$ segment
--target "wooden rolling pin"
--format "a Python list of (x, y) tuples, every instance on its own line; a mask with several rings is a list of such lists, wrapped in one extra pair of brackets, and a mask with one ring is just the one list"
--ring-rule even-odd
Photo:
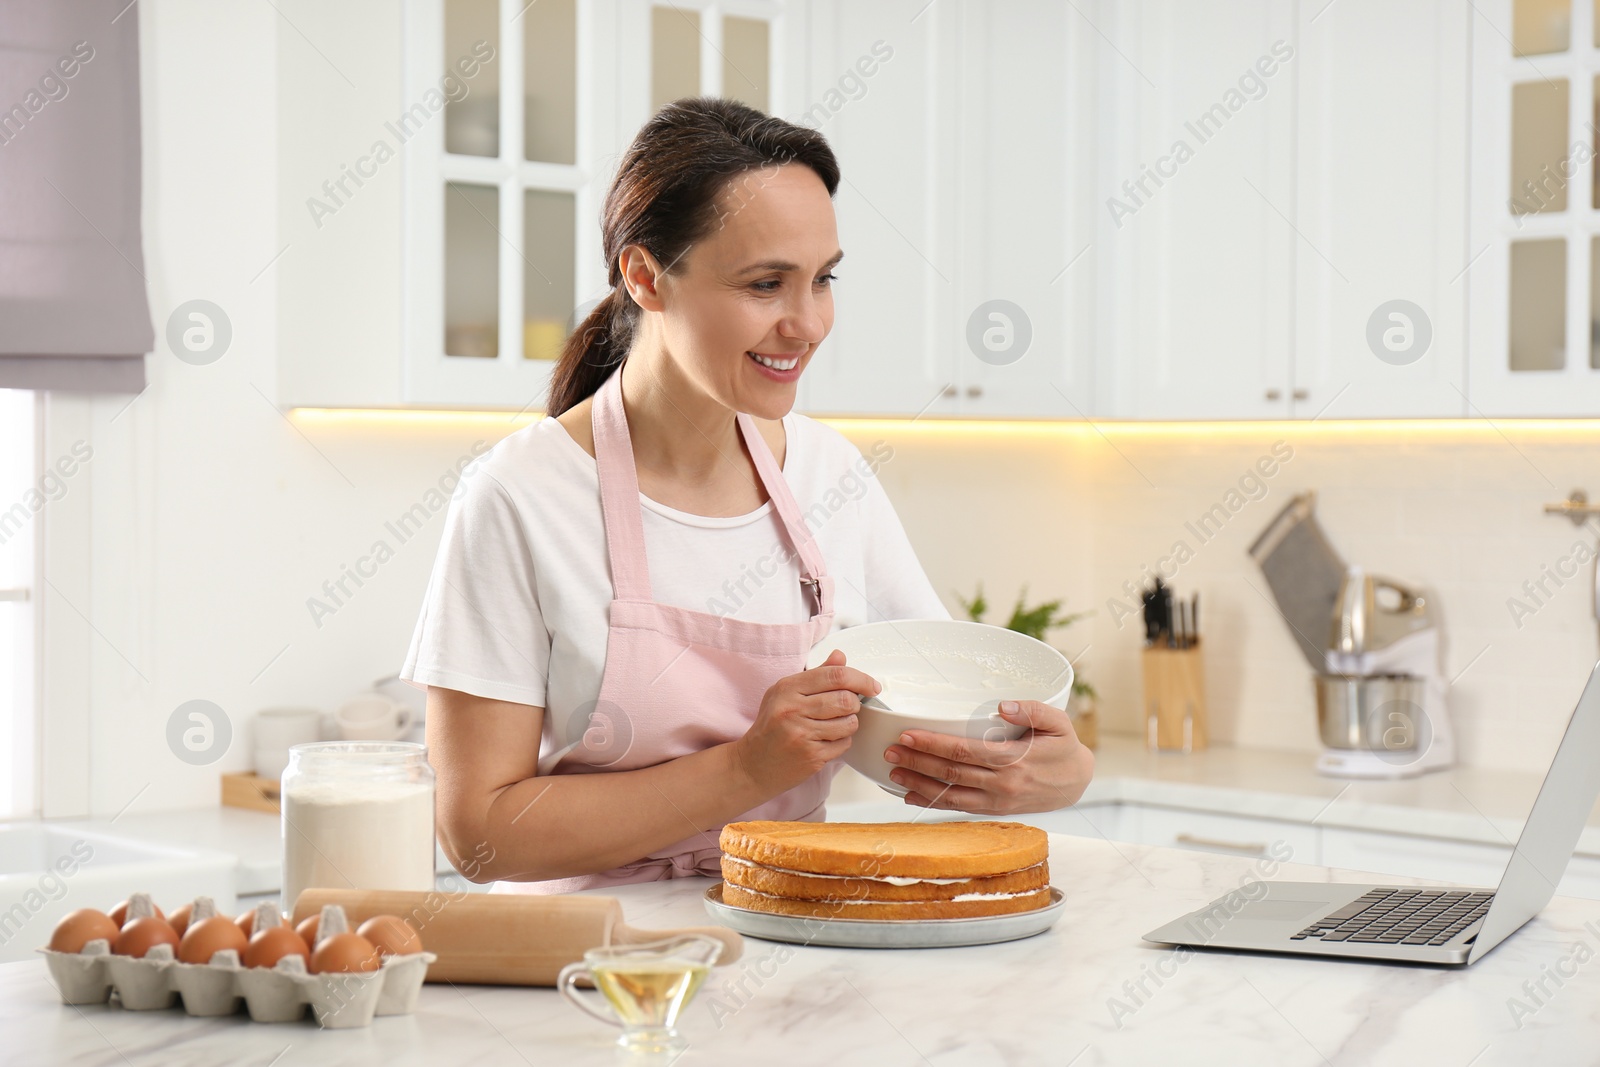
[(563, 965), (580, 960), (586, 950), (602, 946), (634, 944), (693, 933), (720, 941), (724, 946), (718, 966), (740, 959), (743, 942), (738, 932), (722, 927), (692, 927), (651, 931), (628, 927), (623, 921), (623, 908), (616, 898), (567, 895), (466, 894), (414, 891), (387, 891), (313, 888), (302, 891), (295, 904), (291, 921), (297, 925), (329, 904), (342, 905), (352, 930), (374, 915), (394, 915), (404, 918), (419, 931), (426, 950), (439, 958), (428, 968), (426, 981), (478, 984), (553, 986)]

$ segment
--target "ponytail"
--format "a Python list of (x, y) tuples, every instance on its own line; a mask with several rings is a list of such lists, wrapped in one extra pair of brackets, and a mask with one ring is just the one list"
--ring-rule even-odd
[(618, 286), (605, 296), (565, 341), (551, 380), (547, 410), (550, 415), (558, 415), (595, 393), (610, 375), (620, 367), (629, 350), (639, 309), (623, 286)]

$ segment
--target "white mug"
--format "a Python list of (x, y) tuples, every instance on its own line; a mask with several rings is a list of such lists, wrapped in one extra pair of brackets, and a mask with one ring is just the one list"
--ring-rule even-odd
[(353, 698), (342, 705), (335, 716), (341, 738), (345, 740), (396, 740), (402, 737), (412, 728), (413, 716), (411, 709), (381, 694), (369, 693)]
[(315, 708), (269, 708), (258, 712), (254, 719), (254, 751), (253, 766), (256, 774), (264, 778), (279, 778), (287, 765), (289, 748), (294, 745), (321, 741), (321, 713)]

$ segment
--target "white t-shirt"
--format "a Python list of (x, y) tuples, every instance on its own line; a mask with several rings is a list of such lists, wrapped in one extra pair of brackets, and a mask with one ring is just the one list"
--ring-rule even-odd
[[(556, 419), (546, 417), (510, 435), (467, 468), (452, 497), (438, 554), (401, 678), (420, 689), (431, 685), (546, 709), (541, 755), (567, 745), (582, 734), (599, 692), (607, 645), (609, 607), (613, 594), (595, 461)], [(894, 456), (888, 442), (876, 442), (865, 455), (837, 431), (793, 411), (782, 419), (788, 439), (782, 472), (820, 548), (835, 589), (834, 630), (873, 621), (950, 616), (923, 571), (875, 471)], [(810, 616), (798, 565), (770, 501), (748, 514), (730, 517), (701, 517), (663, 505), (639, 494), (653, 599), (660, 602), (759, 622), (800, 622)]]

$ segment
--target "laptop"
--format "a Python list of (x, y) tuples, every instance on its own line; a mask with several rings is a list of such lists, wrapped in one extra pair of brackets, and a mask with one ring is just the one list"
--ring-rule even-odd
[(1597, 663), (1580, 698), (1497, 889), (1273, 881), (1253, 881), (1199, 909), (1144, 935), (1146, 941), (1167, 945), (1463, 966), (1477, 961), (1539, 912), (1554, 894), (1600, 791), (1600, 667)]

